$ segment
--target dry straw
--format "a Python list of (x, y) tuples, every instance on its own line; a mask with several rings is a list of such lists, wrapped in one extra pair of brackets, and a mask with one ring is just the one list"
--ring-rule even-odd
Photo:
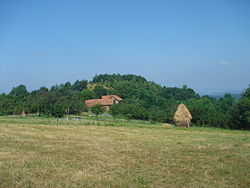
[(22, 117), (26, 116), (26, 114), (24, 110), (23, 110), (21, 114), (21, 116), (24, 116)]
[(180, 104), (178, 107), (176, 113), (175, 111), (174, 120), (175, 124), (178, 126), (190, 127), (192, 118), (192, 116), (188, 109), (187, 108), (184, 104)]

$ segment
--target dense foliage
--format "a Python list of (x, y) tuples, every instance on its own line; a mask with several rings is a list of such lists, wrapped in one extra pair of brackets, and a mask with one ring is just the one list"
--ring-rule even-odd
[(101, 114), (105, 112), (105, 110), (103, 106), (98, 104), (92, 107), (91, 108), (91, 112), (95, 114), (97, 118), (100, 114)]
[(64, 84), (53, 86), (49, 89), (45, 87), (29, 92), (23, 84), (12, 89), (9, 94), (0, 94), (0, 115), (19, 115), (25, 112), (34, 115), (40, 115), (59, 117), (70, 114), (80, 114), (84, 111), (89, 111), (84, 103), (84, 100), (96, 98), (100, 98), (102, 95), (113, 94), (117, 95), (123, 98), (122, 102), (111, 106), (109, 113), (115, 118), (120, 117), (128, 119), (137, 119), (172, 123), (174, 114), (177, 108), (178, 104), (183, 103), (188, 107), (193, 117), (192, 123), (197, 126), (210, 126), (223, 128), (244, 129), (250, 129), (250, 87), (243, 93), (241, 100), (236, 100), (229, 94), (225, 94), (225, 96), (218, 99), (207, 96), (200, 97), (193, 89), (189, 88), (185, 85), (182, 88), (162, 86), (153, 82), (148, 81), (144, 78), (140, 76), (128, 74), (128, 75), (113, 74), (113, 75), (104, 74), (95, 76), (91, 82), (84, 80), (80, 81), (78, 80), (73, 84), (67, 82)]
[(41, 87), (40, 89), (33, 91), (29, 93), (24, 85), (19, 85), (21, 86), (14, 87), (8, 95), (4, 94), (0, 95), (0, 115), (11, 115), (20, 114), (23, 112), (32, 114), (37, 115), (43, 115), (48, 116), (61, 117), (66, 114), (78, 114), (82, 112), (87, 110), (86, 106), (83, 103), (81, 95), (81, 91), (87, 87), (87, 81), (77, 81), (72, 85), (68, 82), (60, 85), (52, 86), (50, 90), (45, 87)]

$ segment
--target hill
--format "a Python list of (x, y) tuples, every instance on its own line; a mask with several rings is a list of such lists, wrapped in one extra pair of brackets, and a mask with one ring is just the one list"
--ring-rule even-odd
[(247, 89), (243, 94), (243, 98), (237, 102), (231, 94), (226, 94), (222, 97), (218, 99), (208, 96), (200, 97), (192, 88), (188, 88), (185, 84), (182, 88), (162, 86), (141, 76), (129, 74), (125, 75), (115, 74), (101, 74), (94, 77), (91, 81), (83, 80), (78, 80), (73, 83), (67, 82), (63, 84), (52, 86), (50, 89), (45, 87), (29, 92), (27, 91), (26, 86), (22, 85), (13, 88), (9, 94), (0, 94), (0, 115), (23, 115), (27, 114), (40, 116), (53, 117), (61, 117), (71, 115), (79, 115), (90, 110), (84, 103), (85, 100), (90, 99), (100, 98), (104, 95), (116, 95), (124, 99), (121, 103), (112, 105), (110, 112), (114, 118), (121, 117), (129, 120), (133, 119), (146, 120), (153, 122), (158, 122), (173, 123), (173, 116), (179, 104), (185, 104), (193, 116), (192, 123), (197, 126), (210, 126), (223, 128), (246, 129), (250, 129), (249, 115), (250, 107), (248, 103), (250, 97)]
[[(207, 95), (210, 97), (218, 99), (222, 98), (226, 95), (224, 94), (220, 94), (214, 95), (216, 94), (212, 95)], [(242, 96), (241, 94), (231, 94), (232, 97), (237, 100), (240, 100)]]

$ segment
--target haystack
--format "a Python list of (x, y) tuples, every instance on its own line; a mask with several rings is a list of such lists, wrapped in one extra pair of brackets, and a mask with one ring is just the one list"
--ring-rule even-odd
[(21, 114), (22, 117), (25, 117), (26, 115), (25, 111), (23, 110)]
[(188, 109), (187, 108), (184, 104), (180, 104), (178, 107), (176, 113), (175, 111), (174, 120), (175, 124), (178, 126), (190, 127), (192, 118), (192, 116)]

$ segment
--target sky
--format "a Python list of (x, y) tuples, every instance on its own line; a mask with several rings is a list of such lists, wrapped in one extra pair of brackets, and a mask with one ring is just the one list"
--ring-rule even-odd
[(200, 94), (209, 94), (223, 92), (240, 93), (250, 85), (250, 0), (211, 0), (207, 1), (193, 0), (78, 0), (0, 0), (0, 93), (8, 92), (14, 87), (24, 83), (29, 91), (45, 86), (49, 88), (53, 85), (85, 79), (90, 80), (98, 74), (112, 73), (141, 75), (147, 79), (168, 87), (181, 87), (185, 84)]

